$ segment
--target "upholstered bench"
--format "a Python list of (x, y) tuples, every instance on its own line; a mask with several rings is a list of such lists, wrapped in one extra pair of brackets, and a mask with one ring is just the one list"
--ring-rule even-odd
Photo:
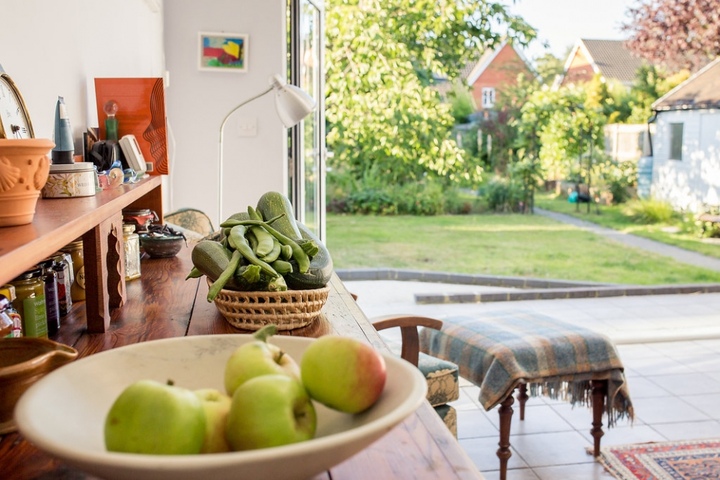
[(607, 414), (607, 424), (611, 428), (620, 417), (633, 418), (633, 411), (621, 361), (612, 342), (602, 334), (539, 314), (521, 311), (492, 313), (444, 318), (441, 330), (423, 328), (418, 336), (421, 352), (456, 363), (462, 377), (480, 387), (480, 402), (487, 411), (500, 404), (500, 439), (497, 454), (500, 460), (500, 479), (505, 480), (507, 473), (507, 462), (511, 455), (509, 439), (514, 389), (519, 388), (520, 419), (524, 420), (524, 408), (528, 393), (566, 399), (573, 403), (593, 405), (591, 433), (594, 439), (594, 454), (599, 457), (603, 413)]

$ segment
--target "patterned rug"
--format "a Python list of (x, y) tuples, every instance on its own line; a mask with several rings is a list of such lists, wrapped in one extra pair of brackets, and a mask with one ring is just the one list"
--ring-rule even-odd
[(679, 480), (720, 479), (720, 439), (704, 439), (695, 441), (665, 442), (613, 446), (601, 448), (601, 457), (597, 460), (616, 478), (622, 480)]

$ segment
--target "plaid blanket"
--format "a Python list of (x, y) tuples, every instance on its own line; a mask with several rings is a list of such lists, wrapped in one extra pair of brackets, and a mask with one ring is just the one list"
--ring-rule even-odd
[(608, 391), (605, 403), (609, 426), (613, 426), (617, 419), (626, 417), (632, 419), (633, 411), (622, 363), (612, 342), (602, 334), (545, 316), (530, 312), (499, 312), (473, 316), (460, 316), (443, 319), (444, 324), (441, 331), (425, 328), (420, 331), (420, 347), (423, 352), (456, 363), (462, 376), (480, 387), (480, 402), (487, 411), (502, 402), (520, 383), (527, 383), (529, 395), (543, 395), (567, 400), (573, 404), (591, 405), (591, 380), (608, 380)]

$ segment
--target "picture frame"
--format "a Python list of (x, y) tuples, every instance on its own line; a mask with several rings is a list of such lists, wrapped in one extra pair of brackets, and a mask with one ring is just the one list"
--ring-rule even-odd
[(203, 71), (226, 72), (247, 72), (248, 66), (248, 55), (249, 39), (247, 34), (237, 33), (213, 32), (199, 32), (198, 42), (199, 48), (199, 70)]

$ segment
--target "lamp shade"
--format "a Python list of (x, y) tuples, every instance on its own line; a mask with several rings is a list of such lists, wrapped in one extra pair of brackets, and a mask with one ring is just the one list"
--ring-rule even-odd
[(271, 78), (271, 83), (275, 93), (275, 102), (278, 115), (281, 121), (286, 128), (290, 128), (298, 123), (314, 110), (316, 103), (307, 93), (298, 87), (293, 85), (287, 85), (279, 74)]

